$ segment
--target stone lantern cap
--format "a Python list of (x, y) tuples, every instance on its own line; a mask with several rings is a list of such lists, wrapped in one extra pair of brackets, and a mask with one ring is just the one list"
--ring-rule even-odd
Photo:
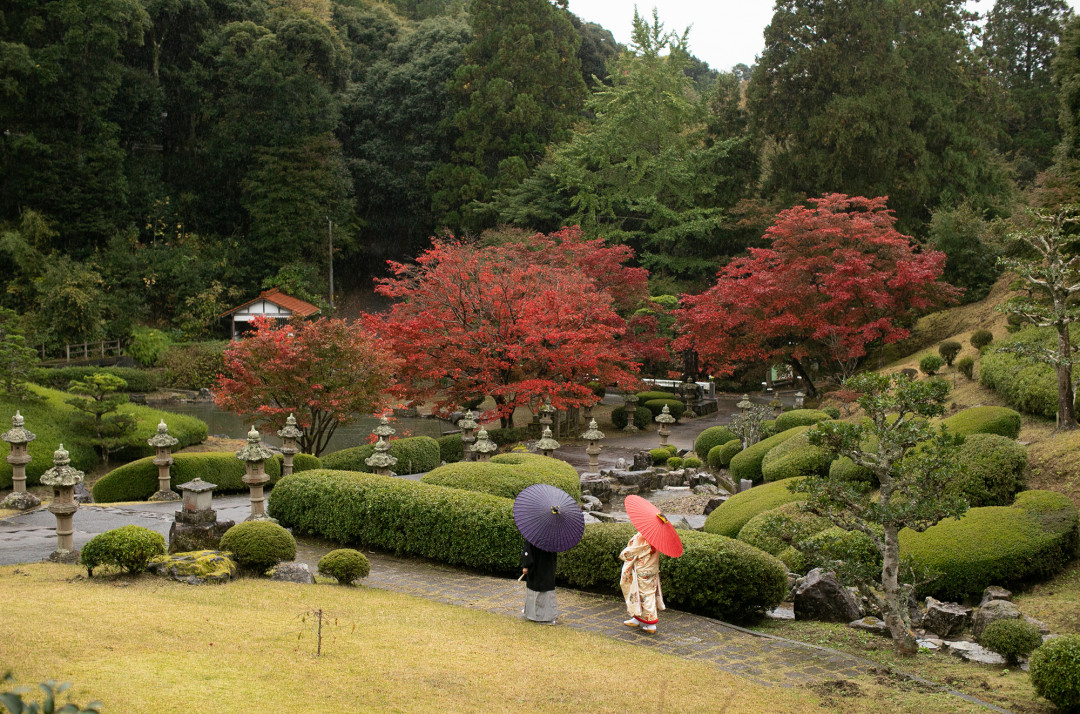
[(391, 426), (387, 417), (384, 415), (380, 418), (380, 423), (375, 428), (372, 433), (384, 440), (390, 436), (396, 433), (396, 430)]
[(375, 449), (373, 455), (364, 460), (366, 464), (374, 468), (385, 469), (393, 466), (398, 462), (397, 458), (388, 453), (390, 449), (389, 443), (380, 439), (375, 445)]
[(71, 487), (83, 481), (84, 473), (70, 466), (69, 454), (60, 443), (59, 449), (54, 452), (54, 467), (44, 472), (40, 478), (40, 484), (57, 487), (67, 486)]
[(30, 432), (24, 428), (24, 418), (18, 410), (12, 418), (12, 429), (0, 435), (0, 439), (11, 444), (21, 444), (26, 443), (35, 439), (36, 435)]
[(148, 445), (158, 448), (170, 448), (178, 444), (178, 439), (168, 434), (167, 426), (162, 419), (157, 427), (157, 433), (147, 440)]
[(794, 396), (797, 398), (803, 398), (806, 396), (800, 389)]
[(552, 436), (552, 432), (550, 427), (545, 427), (542, 434), (542, 438), (536, 443), (536, 448), (543, 450), (550, 450), (552, 451), (560, 448), (560, 444)]
[(548, 400), (540, 408), (539, 412), (550, 415), (556, 411), (556, 410)]
[(662, 424), (671, 424), (676, 422), (676, 420), (670, 413), (669, 407), (665, 404), (660, 414), (655, 417), (654, 422)]
[(481, 428), (477, 435), (477, 441), (473, 446), (473, 450), (482, 454), (484, 454), (496, 451), (498, 447), (489, 437), (486, 429)]
[(750, 401), (748, 394), (744, 394), (741, 401), (736, 405), (739, 409), (746, 410), (750, 409), (753, 405), (753, 402)]
[(475, 415), (471, 410), (467, 410), (463, 418), (459, 420), (457, 424), (458, 428), (464, 431), (468, 430), (477, 429), (478, 423), (475, 419)]
[(277, 431), (277, 435), (283, 439), (298, 439), (302, 437), (303, 433), (297, 426), (297, 422), (293, 414), (290, 414), (286, 420), (286, 424), (281, 430)]
[(189, 491), (196, 494), (211, 491), (218, 486), (204, 481), (197, 477), (194, 479), (177, 487), (182, 491)]
[(260, 442), (260, 434), (253, 426), (247, 435), (247, 444), (240, 450), (234, 453), (237, 459), (247, 462), (254, 462), (263, 461), (273, 457), (273, 452), (267, 447)]
[(580, 436), (583, 440), (595, 441), (605, 438), (604, 433), (598, 429), (598, 425), (595, 419), (591, 419), (588, 426), (588, 430)]

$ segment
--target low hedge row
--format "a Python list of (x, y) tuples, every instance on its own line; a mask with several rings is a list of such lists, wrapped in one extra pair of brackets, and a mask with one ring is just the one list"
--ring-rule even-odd
[(127, 367), (103, 367), (70, 366), (53, 368), (37, 367), (31, 370), (30, 381), (56, 390), (65, 390), (72, 381), (80, 380), (97, 373), (106, 373), (123, 379), (126, 383), (123, 392), (153, 392), (160, 388), (161, 384), (160, 372)]
[[(1054, 419), (1057, 413), (1057, 383), (1055, 370), (1052, 365), (1036, 362), (1030, 358), (1008, 351), (1022, 345), (1031, 348), (1047, 347), (1052, 349), (1056, 346), (1057, 336), (1054, 328), (1029, 327), (1019, 332), (1000, 340), (983, 350), (979, 363), (979, 382), (992, 389), (1010, 405), (1022, 412)], [(1080, 337), (1080, 325), (1072, 325), (1071, 332), (1074, 341)]]
[[(242, 492), (249, 488), (241, 480), (245, 473), (245, 464), (234, 456), (233, 452), (176, 453), (170, 471), (171, 488), (175, 491), (178, 485), (197, 478), (218, 485), (215, 493)], [(157, 467), (149, 456), (121, 466), (106, 474), (94, 484), (92, 491), (95, 502), (103, 503), (146, 500), (158, 490)], [(266, 460), (265, 469), (270, 479), (267, 485), (273, 485), (280, 478), (282, 460), (278, 457)], [(321, 466), (315, 456), (294, 457), (294, 471), (300, 471)]]
[(707, 459), (709, 467), (715, 470), (728, 467), (732, 458), (742, 450), (742, 443), (740, 439), (736, 438), (720, 446), (714, 447), (708, 452)]
[(777, 432), (781, 432), (799, 426), (809, 426), (831, 418), (829, 414), (823, 411), (814, 409), (796, 409), (783, 413), (775, 419)]
[(674, 392), (658, 391), (643, 391), (636, 394), (640, 405), (646, 401), (656, 399), (672, 399), (677, 400), (677, 396)]
[(774, 556), (780, 556), (787, 548), (833, 526), (829, 520), (804, 511), (800, 502), (791, 502), (754, 516), (740, 529), (737, 539)]
[(703, 528), (706, 532), (735, 538), (746, 523), (757, 514), (774, 509), (784, 504), (807, 499), (805, 494), (791, 492), (788, 487), (794, 479), (765, 484), (734, 495), (714, 510), (707, 518)]
[(979, 406), (966, 409), (942, 420), (942, 424), (948, 428), (953, 433), (965, 436), (973, 434), (995, 434), (1013, 439), (1018, 437), (1021, 426), (1021, 416), (1018, 412), (1005, 407), (987, 406)]
[(743, 479), (750, 479), (755, 485), (763, 482), (762, 464), (766, 455), (770, 450), (797, 435), (808, 431), (809, 427), (803, 426), (784, 431), (764, 439), (740, 452), (731, 459), (729, 470), (736, 481)]
[(464, 457), (464, 444), (460, 434), (452, 434), (435, 439), (439, 446), (440, 458), (442, 462), (451, 463), (462, 461)]
[(461, 462), (438, 467), (423, 476), (420, 482), (486, 493), (512, 499), (523, 489), (533, 484), (544, 483), (560, 488), (578, 501), (581, 497), (580, 479), (575, 469), (564, 461), (540, 455), (524, 453), (508, 453), (495, 456), (489, 462)]
[(828, 473), (832, 459), (831, 455), (824, 449), (810, 444), (808, 435), (809, 427), (801, 427), (807, 430), (786, 440), (766, 453), (761, 465), (762, 477), (765, 482), (778, 481), (801, 476), (820, 475), (824, 476)]
[(705, 429), (700, 432), (695, 440), (693, 450), (701, 458), (706, 459), (709, 453), (714, 447), (721, 446), (733, 440), (737, 439), (737, 435), (726, 426), (714, 426)]
[(973, 508), (960, 518), (946, 520), (920, 533), (906, 529), (900, 532), (901, 557), (911, 556), (916, 562), (939, 575), (920, 589), (921, 594), (952, 600), (980, 594), (989, 585), (1013, 585), (1049, 577), (1057, 573), (1075, 556), (1078, 543), (1078, 511), (1069, 498), (1063, 494), (1047, 491), (1026, 491), (1018, 494), (1012, 506)]
[[(685, 550), (680, 558), (660, 558), (660, 575), (666, 604), (731, 621), (744, 622), (756, 619), (780, 603), (787, 593), (786, 567), (770, 555), (733, 539), (687, 530), (679, 530)], [(581, 543), (558, 557), (556, 576), (572, 587), (617, 593), (621, 564), (617, 556), (636, 531), (632, 524), (587, 524)]]
[[(389, 453), (398, 459), (393, 469), (396, 473), (406, 474), (421, 473), (437, 468), (442, 461), (440, 444), (433, 438), (426, 436), (418, 436), (391, 440)], [(322, 457), (322, 464), (325, 469), (342, 470), (372, 473), (373, 469), (364, 462), (374, 454), (374, 444), (366, 444), (333, 452)]]
[(670, 415), (677, 420), (681, 419), (686, 409), (685, 405), (680, 401), (676, 399), (651, 399), (643, 403), (643, 406), (652, 412), (653, 420), (662, 413), (664, 406), (668, 407)]

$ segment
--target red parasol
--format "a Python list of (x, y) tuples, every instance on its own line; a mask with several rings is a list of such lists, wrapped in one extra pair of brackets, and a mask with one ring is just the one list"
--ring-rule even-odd
[(631, 522), (643, 536), (648, 543), (662, 553), (671, 557), (680, 557), (683, 552), (683, 545), (677, 532), (668, 519), (651, 503), (638, 495), (628, 495), (625, 500), (625, 509)]

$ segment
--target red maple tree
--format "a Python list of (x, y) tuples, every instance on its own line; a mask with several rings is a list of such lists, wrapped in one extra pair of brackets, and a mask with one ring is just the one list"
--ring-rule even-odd
[(229, 345), (224, 352), (225, 374), (218, 376), (215, 404), (250, 419), (265, 428), (280, 429), (291, 412), (304, 432), (299, 444), (302, 452), (320, 455), (339, 425), (350, 423), (379, 409), (396, 367), (395, 358), (376, 343), (376, 339), (358, 324), (348, 324), (344, 320), (324, 318), (309, 322), (294, 321), (282, 326), (262, 316), (253, 320), (255, 330)]
[(698, 296), (683, 295), (683, 307), (677, 311), (677, 349), (696, 348), (715, 375), (727, 376), (743, 365), (787, 362), (806, 382), (811, 395), (816, 391), (803, 362), (814, 359), (825, 372), (849, 372), (873, 342), (890, 343), (909, 336), (903, 322), (918, 312), (956, 299), (960, 290), (940, 281), (946, 255), (937, 251), (917, 252), (910, 238), (899, 233), (885, 197), (869, 198), (829, 194), (809, 201), (813, 207), (799, 206), (780, 212), (765, 236), (771, 247), (749, 250), (750, 256), (735, 259), (719, 271), (716, 285)]
[(402, 361), (400, 390), (411, 399), (440, 395), (435, 411), (443, 414), (477, 396), (492, 395), (498, 408), (483, 418), (500, 417), (507, 426), (516, 407), (549, 397), (556, 408), (566, 409), (596, 402), (587, 382), (633, 386), (637, 365), (623, 337), (627, 329), (609, 289), (617, 291), (628, 304), (639, 294), (645, 295), (645, 271), (622, 266), (626, 249), (583, 240), (575, 228), (535, 237), (523, 242), (481, 247), (449, 239), (438, 239), (411, 265), (389, 262), (394, 277), (377, 280), (377, 292), (398, 300), (387, 313), (366, 316), (367, 324)]

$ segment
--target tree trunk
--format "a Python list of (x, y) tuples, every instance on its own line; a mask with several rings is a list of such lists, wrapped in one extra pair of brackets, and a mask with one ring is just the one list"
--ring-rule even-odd
[(809, 397), (813, 398), (817, 397), (818, 393), (815, 386), (799, 360), (794, 358), (790, 358), (789, 362), (793, 370), (797, 375), (802, 377), (805, 383), (806, 395)]
[(1070, 430), (1078, 427), (1074, 406), (1074, 393), (1072, 381), (1071, 348), (1067, 324), (1058, 324), (1058, 363), (1055, 368), (1057, 377), (1058, 397), (1057, 430)]
[(916, 638), (909, 624), (909, 618), (905, 616), (906, 602), (901, 602), (901, 594), (899, 580), (899, 551), (898, 530), (897, 526), (885, 526), (885, 551), (883, 559), (882, 580), (882, 588), (884, 596), (884, 619), (894, 640), (894, 647), (898, 654), (907, 656), (915, 654), (918, 649)]

